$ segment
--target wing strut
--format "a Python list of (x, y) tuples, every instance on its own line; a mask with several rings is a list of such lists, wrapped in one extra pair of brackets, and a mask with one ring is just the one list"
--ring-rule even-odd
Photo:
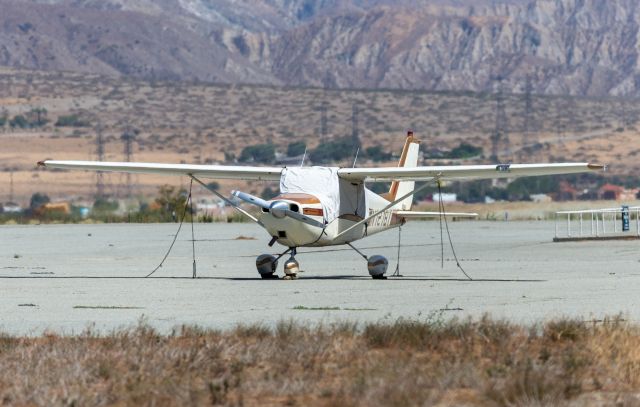
[(188, 174), (189, 177), (200, 185), (214, 194), (226, 203), (241, 213), (246, 216), (259, 225), (264, 227), (264, 224), (257, 218), (238, 206), (215, 190), (209, 186), (205, 184), (197, 178), (191, 174)]

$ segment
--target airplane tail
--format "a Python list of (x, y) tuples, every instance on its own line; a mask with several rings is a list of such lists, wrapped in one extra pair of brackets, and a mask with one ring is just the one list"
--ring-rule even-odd
[[(399, 167), (416, 167), (418, 162), (419, 146), (420, 141), (414, 137), (413, 132), (409, 130), (398, 166)], [(415, 186), (415, 181), (393, 181), (389, 191), (384, 197), (389, 201), (393, 201), (402, 196), (414, 190)], [(410, 210), (412, 206), (413, 194), (412, 194), (394, 206), (403, 210)]]

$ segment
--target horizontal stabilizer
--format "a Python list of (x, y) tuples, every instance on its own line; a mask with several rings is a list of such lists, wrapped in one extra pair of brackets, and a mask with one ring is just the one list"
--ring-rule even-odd
[(429, 212), (407, 211), (398, 211), (394, 213), (401, 218), (410, 219), (431, 218), (443, 216), (456, 217), (476, 217), (479, 215), (476, 213), (450, 212)]

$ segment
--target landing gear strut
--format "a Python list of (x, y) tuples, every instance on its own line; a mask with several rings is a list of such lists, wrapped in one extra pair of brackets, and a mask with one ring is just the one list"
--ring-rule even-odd
[(268, 254), (263, 254), (257, 257), (256, 262), (256, 267), (262, 279), (277, 279), (278, 277), (275, 273), (277, 269), (279, 259), (288, 253), (290, 253), (290, 257), (284, 264), (284, 272), (285, 274), (284, 279), (290, 280), (297, 278), (297, 275), (300, 271), (299, 264), (295, 258), (297, 251), (295, 247), (294, 247), (277, 256), (278, 257)]

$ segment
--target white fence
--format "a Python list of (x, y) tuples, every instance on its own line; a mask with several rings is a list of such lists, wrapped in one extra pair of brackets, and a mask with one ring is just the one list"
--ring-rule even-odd
[[(611, 236), (615, 234), (625, 234), (640, 236), (640, 206), (628, 207), (629, 219), (629, 230), (624, 233), (622, 223), (623, 207), (586, 210), (564, 211), (556, 212), (555, 221), (555, 238), (590, 237), (600, 237)], [(566, 222), (566, 233), (562, 234), (560, 229), (564, 229), (558, 225), (563, 222)], [(566, 215), (566, 221), (562, 218)], [(635, 231), (633, 225), (633, 224), (635, 224)]]

